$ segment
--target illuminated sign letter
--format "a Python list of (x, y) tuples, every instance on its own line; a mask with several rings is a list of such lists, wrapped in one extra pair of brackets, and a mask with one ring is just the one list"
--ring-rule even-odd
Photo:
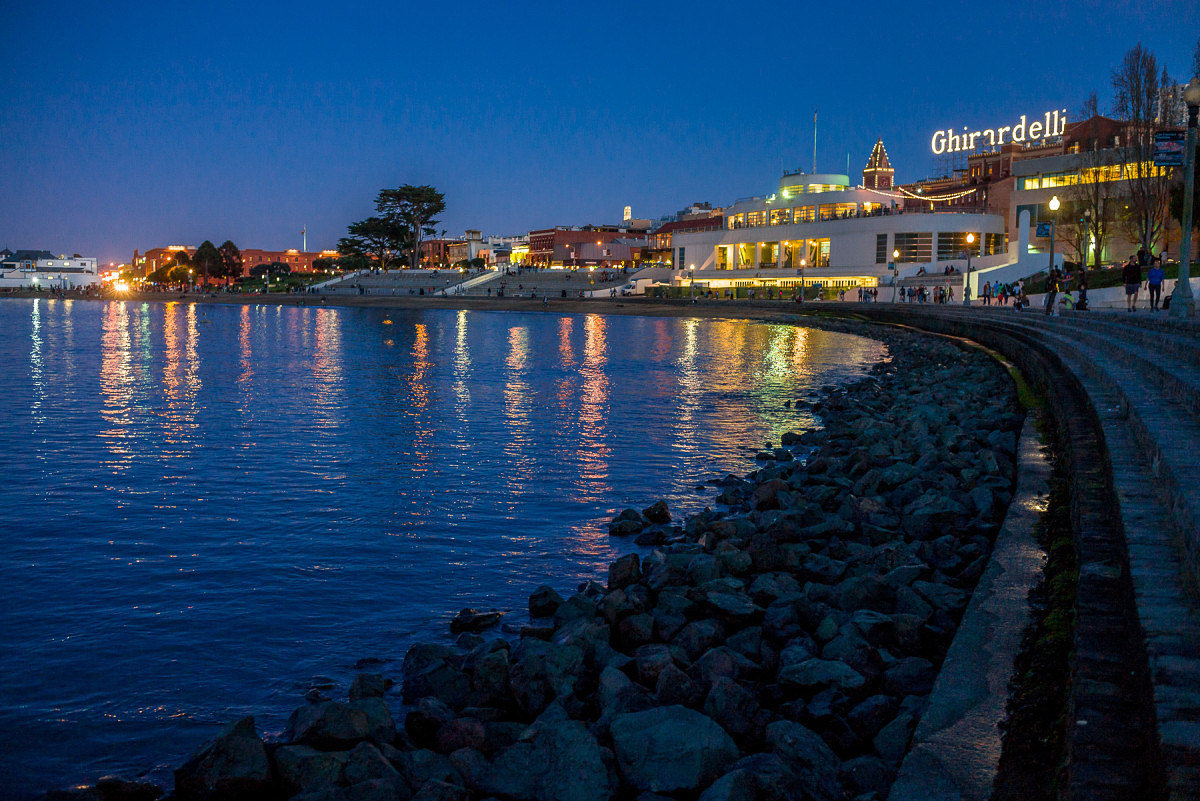
[(933, 135), (931, 144), (933, 153), (936, 154), (942, 154), (946, 148), (946, 137), (944, 131), (939, 130)]
[(1026, 115), (1022, 115), (1020, 118), (1020, 124), (1014, 127), (1012, 133), (1012, 140), (1014, 143), (1023, 142), (1026, 140)]

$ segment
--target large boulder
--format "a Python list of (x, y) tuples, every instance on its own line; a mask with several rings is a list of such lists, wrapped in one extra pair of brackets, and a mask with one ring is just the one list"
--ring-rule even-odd
[(322, 750), (337, 750), (350, 748), (363, 740), (374, 739), (380, 742), (388, 742), (394, 737), (395, 727), (389, 710), (383, 698), (363, 698), (346, 704), (331, 701), (309, 704), (294, 711), (290, 717), (283, 738), (286, 742), (309, 745)]
[(520, 741), (498, 755), (481, 781), (483, 792), (501, 797), (534, 801), (608, 801), (616, 788), (606, 766), (603, 753), (595, 738), (582, 723), (568, 719), (564, 711), (556, 705), (543, 714), (523, 735)]
[(729, 734), (707, 716), (682, 706), (676, 705), (616, 716), (610, 727), (616, 756), (623, 780), (637, 789), (658, 792), (692, 791), (706, 787), (726, 770), (738, 757), (738, 749)]
[(821, 737), (798, 723), (784, 720), (769, 724), (765, 730), (767, 743), (771, 752), (775, 754), (799, 776), (809, 795), (816, 801), (831, 801), (841, 798), (841, 785), (839, 779), (840, 761)]
[(271, 768), (264, 745), (256, 732), (253, 717), (245, 717), (223, 729), (216, 739), (203, 747), (181, 767), (175, 770), (175, 797), (181, 801), (205, 801), (218, 798), (223, 800), (270, 798), (278, 794), (272, 784)]
[(530, 595), (529, 602), (530, 617), (545, 617), (552, 616), (564, 600), (560, 594), (548, 585), (541, 585)]
[(470, 693), (470, 682), (461, 669), (462, 657), (455, 649), (446, 646), (418, 643), (409, 648), (403, 663), (403, 683), (402, 692), (405, 702), (413, 703), (423, 697), (435, 697), (451, 707), (459, 708), (466, 704)]
[(515, 649), (512, 656), (513, 662), (509, 671), (509, 687), (516, 702), (528, 715), (535, 716), (541, 713), (554, 698), (572, 693), (575, 678), (582, 668), (584, 660), (584, 651), (576, 645), (560, 645), (526, 637)]
[(278, 748), (273, 755), (279, 777), (294, 791), (306, 793), (338, 786), (342, 782), (344, 768), (348, 760), (349, 754), (343, 751), (323, 752), (306, 745), (292, 745)]

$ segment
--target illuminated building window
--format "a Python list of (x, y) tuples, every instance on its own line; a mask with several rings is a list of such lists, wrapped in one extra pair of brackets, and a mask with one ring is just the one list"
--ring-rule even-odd
[(877, 234), (876, 253), (875, 264), (884, 264), (888, 261), (887, 238), (887, 233)]
[(818, 209), (818, 219), (822, 221), (835, 219), (836, 215), (836, 204), (821, 204)]
[(798, 207), (794, 209), (795, 214), (794, 218), (796, 222), (811, 222), (815, 221), (815, 206), (805, 206), (803, 207)]
[(983, 255), (995, 255), (1003, 253), (1006, 249), (1005, 234), (1001, 233), (989, 233), (984, 235), (984, 248)]
[(781, 208), (770, 210), (770, 225), (790, 224), (792, 221), (792, 208)]
[(965, 257), (968, 252), (973, 256), (979, 256), (979, 248), (982, 243), (979, 233), (974, 234), (974, 240), (971, 244), (967, 242), (968, 232), (940, 232), (937, 237), (937, 260), (942, 261), (952, 260)]
[(898, 263), (922, 263), (932, 261), (932, 252), (933, 236), (932, 232), (923, 232), (919, 233), (895, 233), (894, 238), (894, 249), (899, 251)]
[(741, 228), (745, 226), (745, 215), (740, 213), (734, 215), (730, 215), (728, 219), (728, 226), (731, 230)]
[(746, 214), (747, 227), (759, 227), (767, 225), (767, 213), (764, 209), (760, 211), (751, 211)]
[(828, 266), (829, 262), (830, 248), (830, 240), (826, 238), (807, 240), (807, 255), (806, 259), (808, 267), (823, 267)]

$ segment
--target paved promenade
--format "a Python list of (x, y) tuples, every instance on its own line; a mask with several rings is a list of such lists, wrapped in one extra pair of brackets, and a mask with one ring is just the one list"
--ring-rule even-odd
[(1196, 590), (1200, 571), (1200, 322), (1174, 322), (1162, 313), (1080, 312), (1054, 318), (1030, 311), (937, 306), (814, 304), (805, 312), (851, 315), (970, 338), (1001, 351), (1047, 394), (1069, 443), (1072, 478), (1072, 513), (1080, 565), (1070, 718), (1069, 797), (1083, 799), (1156, 797), (1161, 789), (1172, 799), (1200, 798), (1200, 603)]

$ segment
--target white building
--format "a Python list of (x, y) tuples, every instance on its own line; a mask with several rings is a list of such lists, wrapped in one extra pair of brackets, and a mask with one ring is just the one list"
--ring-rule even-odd
[(901, 196), (887, 189), (850, 187), (848, 175), (785, 173), (775, 194), (741, 200), (726, 208), (723, 229), (677, 233), (672, 240), (673, 263), (681, 276), (690, 276), (700, 290), (748, 287), (789, 288), (818, 285), (826, 291), (857, 287), (872, 287), (891, 283), (893, 262), (902, 278), (920, 272), (941, 273), (951, 264), (961, 274), (969, 252), (974, 268), (995, 266), (1009, 261), (1003, 214), (904, 211), (898, 200)]
[(71, 289), (86, 288), (100, 283), (96, 258), (56, 256), (48, 251), (18, 251), (14, 253), (0, 251), (0, 288), (17, 289)]

